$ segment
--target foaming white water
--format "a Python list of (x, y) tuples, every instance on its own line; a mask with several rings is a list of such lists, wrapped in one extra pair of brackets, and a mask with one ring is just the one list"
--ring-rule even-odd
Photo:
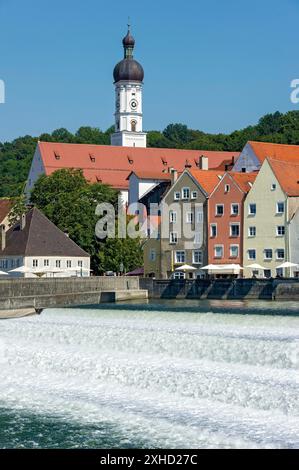
[(126, 310), (76, 310), (48, 310), (40, 316), (2, 322), (0, 326), (0, 360), (3, 377), (0, 383), (0, 404), (7, 407), (28, 410), (38, 413), (51, 413), (66, 419), (89, 423), (107, 422), (116, 425), (133, 440), (141, 435), (154, 447), (299, 447), (299, 317), (248, 316), (160, 312), (134, 312)]

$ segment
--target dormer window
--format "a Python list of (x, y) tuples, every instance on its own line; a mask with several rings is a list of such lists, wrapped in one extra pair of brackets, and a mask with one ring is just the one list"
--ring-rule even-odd
[(163, 160), (163, 156), (161, 159), (163, 165), (166, 166), (167, 166), (167, 162), (164, 158)]
[(60, 160), (61, 157), (60, 156), (56, 151), (54, 151), (54, 155), (56, 160)]
[(95, 157), (91, 154), (89, 154), (90, 160), (91, 162), (95, 162), (96, 161)]
[(133, 158), (132, 160), (130, 156), (127, 157), (128, 159), (129, 164), (133, 164), (134, 162)]

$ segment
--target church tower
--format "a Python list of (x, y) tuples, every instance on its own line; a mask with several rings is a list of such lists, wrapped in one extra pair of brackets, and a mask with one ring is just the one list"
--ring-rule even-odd
[(111, 145), (115, 146), (138, 147), (146, 147), (146, 133), (143, 132), (142, 121), (142, 92), (144, 73), (142, 66), (133, 58), (133, 53), (135, 41), (130, 31), (130, 26), (128, 26), (128, 31), (123, 40), (124, 54), (124, 59), (116, 65), (113, 72), (115, 89), (115, 133), (111, 135)]

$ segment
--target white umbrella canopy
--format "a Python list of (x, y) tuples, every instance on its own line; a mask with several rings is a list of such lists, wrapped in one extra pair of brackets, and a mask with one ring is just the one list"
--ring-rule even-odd
[(175, 269), (175, 271), (191, 271), (196, 270), (198, 269), (190, 265), (185, 264), (185, 265), (180, 266)]
[(267, 269), (259, 264), (255, 263), (254, 263), (253, 264), (247, 265), (246, 268), (257, 269), (264, 270)]
[(206, 266), (199, 268), (202, 270), (217, 270), (221, 269), (221, 266), (220, 265), (216, 265), (210, 264)]
[(243, 270), (244, 268), (238, 264), (230, 264), (226, 265), (220, 265), (224, 268), (222, 269), (236, 269)]
[(276, 267), (278, 268), (288, 268), (297, 267), (298, 265), (298, 264), (290, 262), (285, 262), (280, 265)]
[(31, 269), (25, 266), (20, 266), (22, 267), (18, 267), (9, 271), (9, 273), (33, 273), (35, 272)]
[(8, 273), (0, 270), (0, 275), (8, 275)]

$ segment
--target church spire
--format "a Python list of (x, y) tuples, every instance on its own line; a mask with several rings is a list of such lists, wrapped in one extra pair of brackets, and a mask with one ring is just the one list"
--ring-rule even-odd
[(133, 57), (133, 51), (135, 44), (135, 40), (133, 36), (131, 34), (131, 30), (130, 17), (128, 20), (128, 30), (127, 35), (123, 38), (124, 54), (124, 58), (127, 59), (132, 59)]

